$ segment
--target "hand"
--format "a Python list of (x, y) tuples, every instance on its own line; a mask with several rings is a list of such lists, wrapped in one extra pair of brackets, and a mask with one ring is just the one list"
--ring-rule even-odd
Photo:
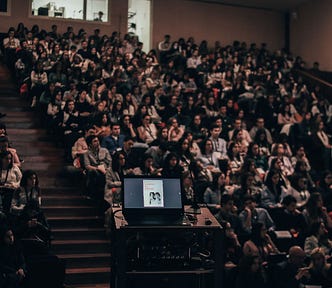
[(16, 275), (21, 279), (25, 278), (25, 274), (23, 269), (21, 267), (20, 269), (16, 271)]
[(252, 215), (250, 208), (249, 207), (245, 207), (244, 210), (246, 213), (247, 211), (248, 217), (251, 217), (251, 213)]
[(29, 220), (28, 223), (28, 227), (31, 228), (38, 226), (37, 225), (37, 220), (35, 219), (31, 219), (33, 220)]
[(309, 278), (310, 277), (309, 268), (307, 267), (303, 268), (301, 268), (299, 269), (297, 275), (296, 273), (295, 279), (298, 280), (303, 279), (301, 278), (305, 277)]
[(323, 214), (327, 215), (327, 208), (326, 207), (322, 207), (321, 210)]
[(105, 165), (99, 165), (97, 168), (97, 170), (101, 172), (102, 174), (106, 174), (106, 170), (104, 166)]

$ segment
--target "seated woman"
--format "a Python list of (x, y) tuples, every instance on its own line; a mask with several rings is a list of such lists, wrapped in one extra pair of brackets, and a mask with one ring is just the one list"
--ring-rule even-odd
[(142, 121), (141, 126), (140, 126), (137, 128), (139, 139), (145, 143), (150, 144), (155, 140), (157, 139), (157, 129), (154, 123), (151, 123), (151, 117), (149, 114), (145, 114), (142, 119)]
[(310, 194), (307, 188), (307, 180), (300, 175), (294, 174), (291, 179), (291, 184), (288, 188), (284, 187), (283, 186), (281, 198), (283, 198), (288, 195), (291, 195), (296, 198), (297, 202), (297, 207), (300, 208), (304, 208), (310, 196)]
[(312, 192), (316, 191), (316, 185), (313, 180), (308, 170), (307, 169), (307, 165), (305, 161), (303, 160), (298, 160), (295, 165), (294, 170), (294, 174), (298, 175), (302, 178), (306, 180), (307, 186), (309, 191)]
[(332, 172), (328, 170), (327, 170), (323, 172), (319, 182), (318, 191), (322, 196), (325, 205), (326, 205), (328, 212), (332, 211)]
[(308, 200), (305, 208), (302, 213), (304, 216), (308, 226), (312, 225), (314, 223), (318, 223), (323, 222), (327, 228), (328, 230), (332, 229), (332, 220), (330, 216), (328, 215), (326, 207), (324, 205), (323, 200), (321, 194), (316, 192), (311, 194)]
[(211, 139), (205, 139), (201, 144), (201, 154), (199, 158), (203, 164), (203, 166), (212, 172), (220, 172), (219, 168), (219, 164), (218, 153), (213, 151), (213, 144)]
[(281, 166), (280, 166), (282, 171), (285, 176), (289, 176), (293, 174), (294, 173), (294, 169), (292, 165), (289, 157), (287, 156), (286, 151), (284, 144), (280, 143), (277, 143), (272, 149), (272, 155), (269, 159), (269, 167), (274, 167), (270, 164), (272, 164), (272, 160), (273, 160), (276, 158), (280, 160)]
[(157, 169), (155, 166), (154, 160), (151, 154), (145, 154), (143, 157), (140, 167), (135, 167), (133, 171), (135, 175), (157, 176), (160, 176), (162, 171), (162, 168)]
[(106, 170), (106, 176), (105, 195), (105, 199), (108, 203), (112, 204), (113, 203), (120, 203), (121, 201), (121, 190), (123, 178), (123, 176), (127, 174), (127, 171), (125, 170), (126, 160), (126, 156), (125, 152), (121, 151), (117, 151), (113, 156), (112, 163), (112, 167), (108, 167)]
[(240, 183), (241, 184), (239, 188), (235, 190), (233, 194), (235, 206), (236, 205), (240, 211), (244, 208), (244, 201), (247, 196), (251, 196), (255, 198), (257, 203), (260, 203), (261, 199), (262, 189), (263, 188), (254, 184), (254, 174), (253, 174), (249, 172), (242, 175), (241, 174)]
[(132, 120), (130, 115), (124, 115), (121, 120), (121, 134), (123, 134), (125, 136), (129, 136), (135, 139), (136, 139), (137, 134), (133, 125)]
[(229, 166), (231, 170), (231, 174), (230, 176), (232, 180), (233, 183), (237, 183), (239, 182), (240, 174), (244, 161), (243, 158), (240, 153), (240, 148), (239, 144), (235, 142), (231, 142), (228, 149)]
[(323, 168), (324, 170), (332, 168), (332, 160), (331, 156), (332, 146), (330, 143), (330, 139), (325, 131), (324, 123), (325, 122), (321, 121), (317, 124), (316, 131), (313, 136), (314, 141), (315, 145), (315, 154), (319, 160), (320, 162), (321, 160), (320, 164), (323, 164)]
[(278, 125), (280, 125), (281, 133), (285, 133), (285, 134), (289, 135), (291, 127), (292, 127), (294, 123), (297, 123), (297, 121), (294, 115), (291, 110), (291, 108), (289, 104), (285, 103), (278, 114)]
[(254, 143), (257, 143), (259, 150), (260, 155), (270, 156), (270, 145), (267, 139), (267, 137), (265, 129), (258, 129), (255, 136), (254, 141)]
[(280, 202), (281, 202), (282, 187), (280, 181), (280, 176), (278, 171), (274, 170), (270, 170), (267, 175), (265, 182), (265, 187), (262, 191), (261, 196), (261, 206), (267, 209), (271, 209), (280, 207), (281, 206)]
[(164, 177), (178, 177), (183, 174), (183, 169), (180, 165), (179, 162), (179, 158), (176, 153), (170, 152), (166, 157), (164, 163), (163, 170), (162, 168), (161, 175)]
[(184, 133), (184, 128), (180, 126), (179, 126), (178, 122), (176, 118), (173, 117), (169, 119), (169, 124), (168, 137), (168, 141), (172, 143), (177, 142), (181, 139)]
[(59, 137), (60, 137), (60, 132), (58, 127), (60, 111), (62, 111), (64, 107), (64, 103), (62, 100), (62, 94), (61, 90), (57, 90), (54, 96), (48, 104), (47, 108), (47, 112), (46, 121), (47, 119), (46, 127), (49, 133), (53, 133), (57, 134), (54, 136)]
[(222, 220), (221, 222), (221, 226), (222, 226), (225, 232), (225, 249), (226, 255), (225, 264), (225, 268), (230, 268), (234, 267), (239, 264), (242, 254), (242, 248), (237, 235), (232, 228), (230, 223), (226, 221)]
[(258, 256), (260, 260), (264, 262), (267, 261), (270, 254), (275, 254), (280, 252), (270, 237), (267, 233), (267, 230), (263, 224), (259, 222), (252, 224), (252, 231), (249, 240), (244, 243), (243, 248), (243, 254), (246, 256)]
[(217, 173), (213, 174), (213, 179), (212, 186), (207, 188), (204, 192), (203, 198), (204, 202), (207, 206), (214, 214), (217, 213), (220, 208), (220, 204), (221, 196), (225, 192), (226, 178), (224, 174), (222, 173)]
[(187, 138), (183, 137), (177, 142), (176, 151), (180, 159), (180, 165), (183, 167), (184, 171), (188, 171), (194, 161), (194, 159), (190, 151), (189, 142), (189, 141)]
[(4, 151), (8, 151), (12, 154), (13, 160), (13, 162), (16, 166), (21, 167), (21, 162), (16, 150), (15, 148), (9, 147), (9, 140), (8, 136), (0, 136), (0, 152)]
[(29, 201), (33, 200), (37, 202), (40, 207), (41, 203), (41, 191), (39, 186), (39, 182), (37, 174), (32, 170), (26, 170), (23, 174), (20, 184), (20, 189), (16, 190), (13, 196), (11, 204), (11, 213), (15, 215), (20, 215), (25, 207)]
[(0, 172), (1, 170), (0, 179), (0, 183), (1, 187), (7, 188), (15, 190), (15, 189), (19, 188), (21, 179), (22, 178), (22, 174), (18, 166), (13, 163), (13, 159), (12, 154), (8, 151), (4, 151), (0, 153)]
[(16, 227), (15, 227), (17, 235), (21, 238), (31, 239), (43, 242), (48, 247), (50, 243), (50, 228), (42, 210), (40, 209), (41, 203), (41, 193), (37, 173), (31, 170), (26, 170), (23, 174), (20, 185), (20, 189), (17, 189), (14, 194), (11, 205), (11, 213), (15, 216), (19, 216), (16, 218)]
[(248, 148), (247, 158), (248, 157), (254, 160), (255, 162), (255, 166), (265, 172), (268, 170), (268, 161), (267, 156), (266, 156), (263, 154), (261, 154), (260, 149), (258, 144), (254, 142), (251, 142)]
[(245, 157), (248, 151), (248, 148), (250, 143), (244, 136), (243, 131), (245, 130), (241, 129), (234, 129), (231, 139), (230, 140), (229, 145), (230, 147), (231, 143), (235, 143), (237, 144), (239, 148), (239, 152), (241, 156), (241, 157)]
[(305, 240), (304, 246), (304, 250), (307, 255), (310, 255), (313, 251), (314, 249), (319, 247), (324, 251), (325, 255), (327, 255), (331, 256), (332, 242), (328, 237), (328, 231), (327, 231), (323, 222), (316, 222), (311, 225), (311, 227), (308, 236)]
[(23, 287), (23, 282), (26, 276), (26, 269), (25, 260), (22, 252), (15, 240), (13, 232), (9, 227), (3, 226), (0, 229), (0, 287), (16, 287)]
[(268, 285), (267, 284), (267, 280), (264, 273), (262, 265), (262, 262), (258, 256), (254, 256), (250, 255), (251, 256), (247, 256), (243, 257), (240, 263), (239, 268), (239, 272), (237, 276), (236, 281), (235, 287), (238, 288), (266, 288), (270, 286)]
[(84, 136), (81, 137), (77, 139), (73, 146), (71, 151), (72, 151), (71, 155), (74, 160), (73, 162), (73, 166), (76, 168), (80, 168), (84, 169), (84, 165), (83, 156), (88, 150), (88, 146), (86, 142), (86, 138), (91, 135), (95, 135), (95, 129), (90, 129), (86, 131), (85, 130)]
[(72, 161), (71, 156), (71, 149), (77, 139), (81, 137), (83, 132), (79, 113), (76, 109), (74, 100), (67, 100), (63, 111), (60, 112), (59, 119), (59, 125), (62, 129), (63, 133), (63, 138), (65, 149), (65, 159), (70, 162)]
[(111, 135), (111, 131), (110, 122), (107, 113), (101, 113), (96, 116), (95, 126), (94, 124), (93, 128), (95, 129), (95, 135), (103, 138)]

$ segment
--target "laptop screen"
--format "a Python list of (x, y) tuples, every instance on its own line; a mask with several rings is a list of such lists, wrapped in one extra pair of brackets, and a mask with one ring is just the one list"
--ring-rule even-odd
[(123, 181), (123, 212), (126, 214), (133, 212), (134, 213), (156, 213), (159, 215), (165, 212), (166, 214), (174, 212), (183, 212), (182, 194), (181, 189), (182, 187), (180, 178), (157, 178), (142, 176), (136, 177), (125, 177)]

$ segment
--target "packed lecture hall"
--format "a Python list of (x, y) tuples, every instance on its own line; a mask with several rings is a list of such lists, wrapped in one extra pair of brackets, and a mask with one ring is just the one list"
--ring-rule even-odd
[(123, 288), (127, 287), (182, 288), (268, 288), (332, 287), (332, 103), (332, 60), (328, 43), (332, 24), (332, 2), (327, 0), (260, 1), (256, 0), (84, 0), (80, 1), (4, 0), (0, 4), (0, 288)]

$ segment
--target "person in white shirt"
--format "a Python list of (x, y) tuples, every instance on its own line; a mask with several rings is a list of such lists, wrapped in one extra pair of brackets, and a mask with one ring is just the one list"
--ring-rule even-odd
[(199, 51), (200, 50), (196, 49), (192, 52), (192, 56), (191, 57), (187, 59), (187, 68), (191, 68), (196, 69), (199, 64), (200, 66), (201, 62), (201, 57), (199, 55)]

